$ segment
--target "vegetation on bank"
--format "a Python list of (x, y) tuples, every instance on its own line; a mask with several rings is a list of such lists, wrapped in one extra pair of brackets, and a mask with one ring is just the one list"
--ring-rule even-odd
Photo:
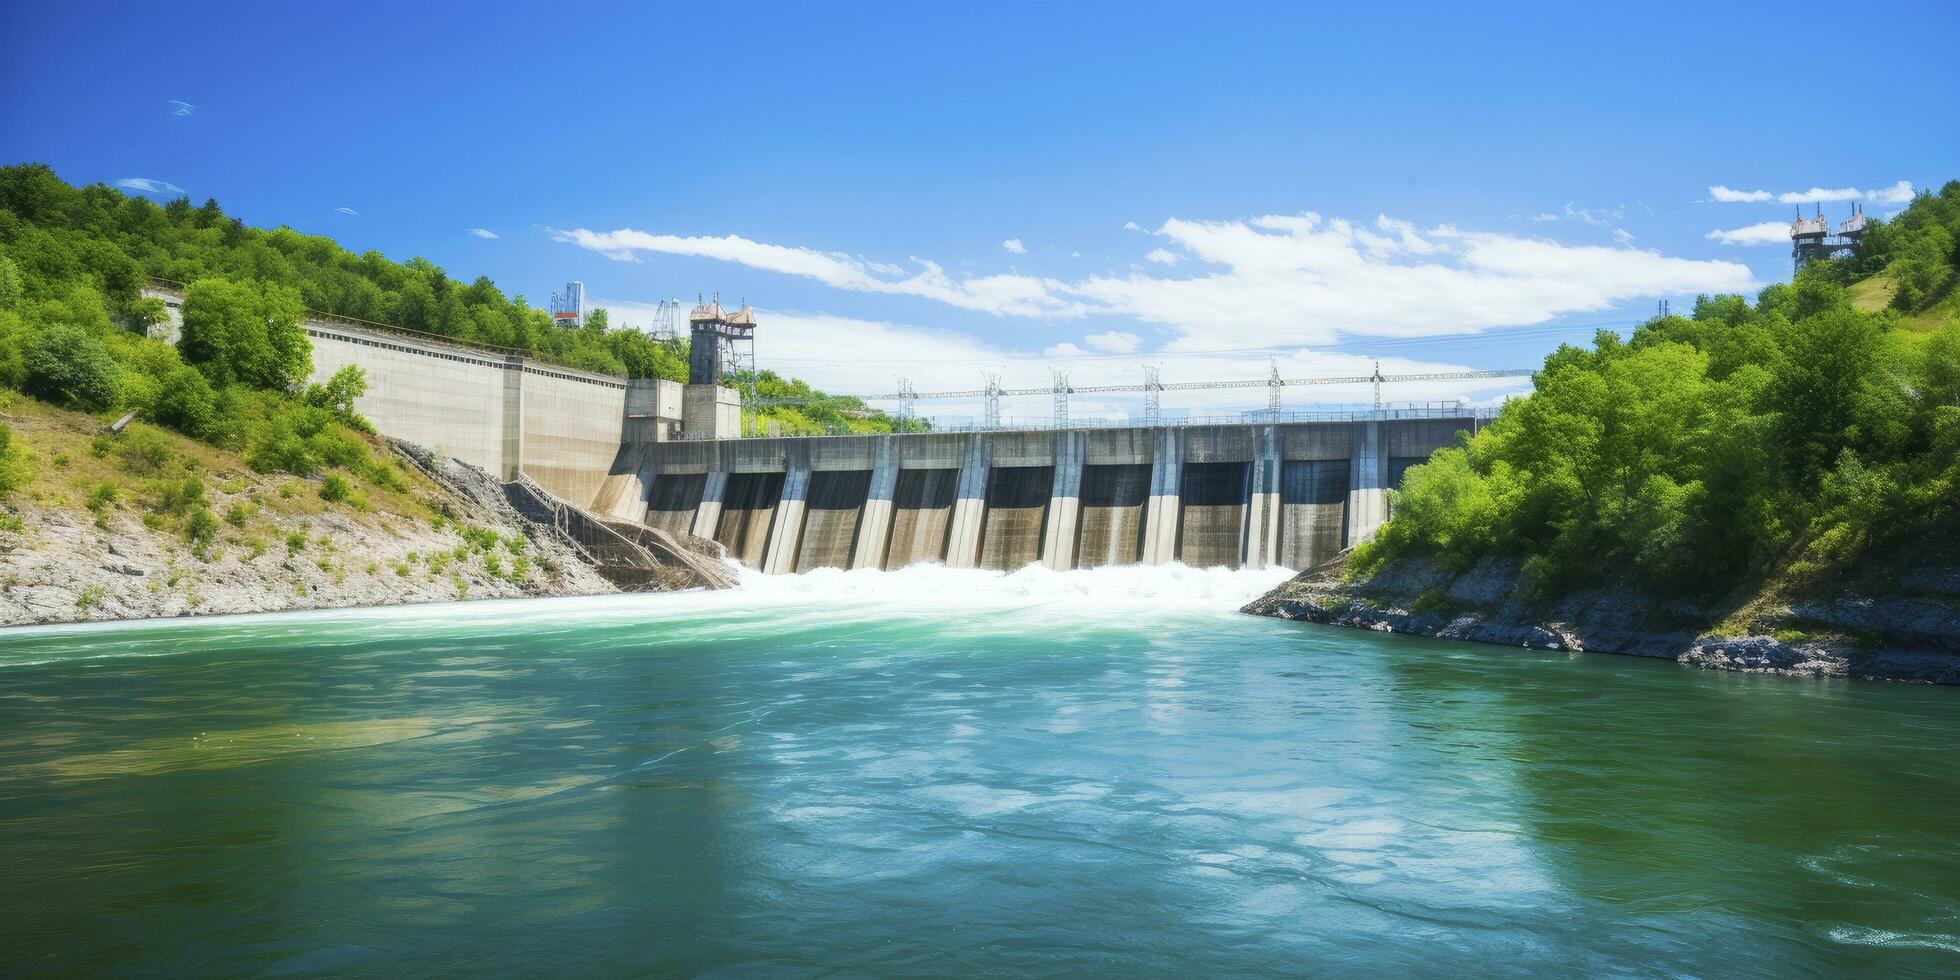
[[(105, 185), (70, 187), (43, 164), (0, 167), (0, 384), (91, 411), (130, 409), (199, 438), (208, 436), (181, 426), (171, 413), (184, 408), (233, 434), (250, 429), (258, 416), (248, 392), (296, 392), (309, 371), (308, 345), (298, 325), (309, 309), (521, 352), (552, 363), (630, 377), (686, 380), (688, 341), (658, 341), (637, 329), (610, 329), (606, 311), (597, 309), (580, 329), (559, 328), (521, 296), (507, 296), (486, 276), (464, 284), (422, 257), (398, 264), (373, 251), (355, 255), (324, 236), (250, 227), (225, 214), (214, 199), (196, 207), (185, 197), (159, 205)], [(790, 432), (891, 430), (895, 421), (852, 400), (829, 399), (812, 405), (763, 409), (759, 416)], [(151, 277), (187, 284), (184, 342), (174, 351), (135, 334), (165, 316), (161, 302), (141, 299), (140, 288)], [(811, 393), (806, 385), (765, 372), (758, 381), (763, 397)], [(198, 331), (193, 337), (191, 294), (198, 294)], [(189, 374), (171, 372), (189, 366), (202, 376), (204, 388)], [(270, 324), (263, 333), (251, 325), (259, 318)]]
[[(1365, 575), (1397, 557), (1424, 557), (1463, 570), (1488, 557), (1524, 558), (1525, 587), (1542, 597), (1596, 584), (1630, 584), (1659, 592), (1713, 596), (1773, 575), (1814, 580), (1915, 538), (1960, 533), (1960, 256), (1960, 180), (1918, 198), (1893, 221), (1875, 221), (1856, 257), (1812, 265), (1792, 283), (1769, 286), (1751, 303), (1739, 295), (1701, 296), (1691, 316), (1652, 319), (1624, 340), (1603, 330), (1590, 350), (1567, 345), (1548, 356), (1530, 397), (1508, 403), (1493, 424), (1407, 473), (1388, 524), (1352, 557), (1350, 574)], [(1869, 300), (1885, 284), (1895, 290), (1880, 304)]]

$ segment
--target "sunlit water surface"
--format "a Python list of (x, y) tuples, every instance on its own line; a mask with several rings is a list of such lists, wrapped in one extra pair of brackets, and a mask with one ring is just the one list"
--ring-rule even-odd
[(1169, 568), (1002, 575), (930, 569), (769, 579), (732, 593), (506, 602), (0, 632), (0, 972), (370, 973), (1225, 973), (1652, 972), (1776, 975), (1960, 970), (1960, 690), (1721, 674), (1631, 658), (1520, 652), (1255, 619), (1232, 611), (1275, 576)]

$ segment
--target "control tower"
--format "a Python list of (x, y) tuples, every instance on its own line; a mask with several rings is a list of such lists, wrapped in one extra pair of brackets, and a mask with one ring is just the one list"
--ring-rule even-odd
[(1847, 255), (1854, 251), (1866, 228), (1866, 217), (1860, 206), (1854, 203), (1852, 214), (1846, 221), (1839, 223), (1834, 233), (1827, 219), (1822, 217), (1820, 204), (1812, 219), (1803, 218), (1799, 209), (1790, 231), (1793, 247), (1794, 271), (1799, 272), (1813, 261)]
[(741, 396), (728, 383), (742, 377), (752, 377), (755, 371), (754, 338), (757, 322), (755, 312), (746, 302), (735, 312), (724, 311), (717, 294), (712, 300), (698, 301), (689, 316), (690, 334), (689, 379), (683, 393), (683, 431), (688, 439), (734, 438), (740, 434)]

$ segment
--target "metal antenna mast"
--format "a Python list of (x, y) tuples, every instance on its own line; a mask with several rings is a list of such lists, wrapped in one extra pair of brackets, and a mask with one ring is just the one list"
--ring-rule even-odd
[(1145, 381), (1144, 386), (1144, 416), (1147, 427), (1159, 425), (1161, 412), (1160, 405), (1160, 393), (1163, 389), (1159, 366), (1144, 366)]
[(998, 429), (1001, 423), (1000, 408), (1000, 398), (1003, 391), (998, 374), (987, 374), (987, 386), (983, 389), (984, 405), (984, 428), (989, 429)]
[(1066, 371), (1050, 369), (1053, 376), (1053, 398), (1054, 402), (1053, 423), (1055, 428), (1065, 428), (1068, 423), (1068, 414), (1069, 376)]
[(1281, 378), (1275, 357), (1269, 360), (1270, 368), (1268, 408), (1268, 420), (1277, 422), (1281, 409), (1281, 389), (1285, 382)]

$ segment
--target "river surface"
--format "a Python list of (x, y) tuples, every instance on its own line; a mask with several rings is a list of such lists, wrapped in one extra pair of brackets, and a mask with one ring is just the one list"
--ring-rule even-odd
[(733, 593), (504, 602), (0, 632), (0, 972), (259, 974), (1186, 974), (1676, 973), (1765, 976), (1960, 973), (1960, 689), (1725, 674), (1624, 657), (1526, 652), (1256, 619), (1232, 612), (1277, 576), (1170, 568), (1000, 574), (923, 569), (770, 579)]

